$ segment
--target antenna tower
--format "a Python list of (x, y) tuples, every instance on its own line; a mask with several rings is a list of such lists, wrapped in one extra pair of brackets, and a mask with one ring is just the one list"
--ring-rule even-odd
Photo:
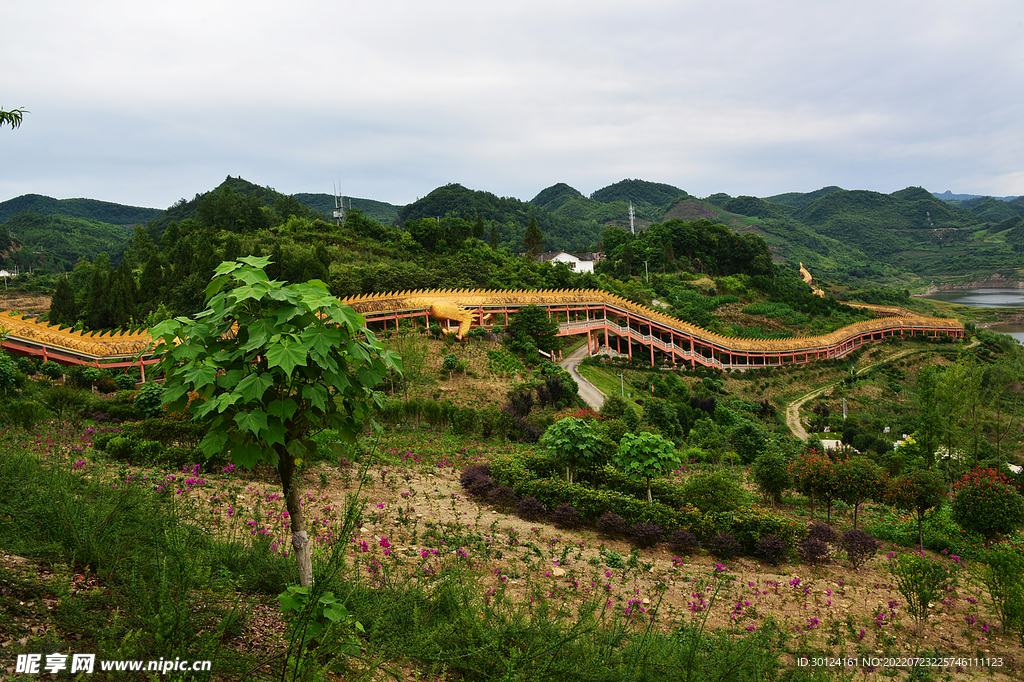
[(631, 234), (635, 235), (634, 220), (634, 207), (630, 201), (629, 210), (629, 215)]
[(340, 193), (340, 181), (335, 184), (334, 192), (335, 196), (335, 209), (333, 213), (337, 225), (340, 226), (345, 222), (345, 217), (344, 200)]

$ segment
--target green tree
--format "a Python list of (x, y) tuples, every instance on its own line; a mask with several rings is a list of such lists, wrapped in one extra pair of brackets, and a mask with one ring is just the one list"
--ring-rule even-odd
[(863, 502), (881, 498), (885, 489), (885, 476), (883, 470), (868, 458), (860, 456), (837, 461), (833, 466), (832, 472), (835, 494), (838, 499), (854, 506), (854, 529), (857, 529), (859, 507)]
[(589, 421), (579, 418), (567, 417), (559, 420), (547, 428), (539, 442), (552, 453), (559, 464), (565, 467), (567, 482), (572, 484), (575, 472), (592, 468), (604, 461), (605, 443)]
[(729, 441), (743, 464), (751, 464), (766, 449), (767, 439), (763, 431), (751, 422), (745, 420), (729, 431)]
[(679, 457), (672, 442), (659, 435), (648, 432), (639, 433), (627, 433), (622, 437), (616, 457), (616, 465), (629, 478), (646, 483), (648, 501), (652, 503), (651, 481), (668, 473), (679, 464)]
[(189, 408), (195, 419), (208, 423), (209, 429), (199, 446), (207, 456), (226, 452), (236, 464), (249, 468), (262, 460), (278, 469), (289, 515), (301, 586), (312, 584), (312, 569), (296, 470), (317, 449), (313, 438), (320, 430), (331, 429), (352, 442), (375, 407), (384, 401), (374, 389), (393, 367), (400, 370), (400, 358), (381, 347), (362, 317), (331, 295), (322, 281), (286, 285), (269, 279), (264, 270), (270, 259), (247, 256), (239, 261), (221, 263), (206, 290), (206, 308), (193, 319), (179, 318), (161, 323), (150, 332), (159, 345), (160, 367), (166, 375), (164, 401), (171, 409), (183, 409), (197, 393)]
[(532, 346), (548, 352), (557, 350), (561, 344), (558, 334), (560, 330), (558, 322), (550, 318), (548, 311), (540, 306), (528, 305), (516, 312), (508, 328), (514, 345), (526, 347)]
[(110, 286), (112, 274), (110, 259), (106, 253), (101, 253), (93, 264), (88, 289), (86, 309), (83, 315), (86, 327), (93, 330), (108, 329), (113, 326), (110, 322)]
[(956, 477), (957, 450), (967, 439), (979, 409), (977, 405), (982, 375), (971, 363), (961, 361), (947, 367), (943, 372), (936, 385), (936, 401), (940, 422), (941, 431), (946, 448), (946, 463), (948, 479), (951, 486)]
[(144, 316), (157, 308), (164, 299), (165, 279), (164, 268), (159, 255), (154, 251), (145, 262), (142, 270), (139, 283), (139, 304), (138, 309), (140, 316)]
[(919, 469), (906, 475), (890, 481), (885, 496), (897, 507), (915, 514), (918, 522), (919, 540), (919, 547), (923, 547), (923, 517), (927, 511), (940, 505), (945, 497), (945, 486), (940, 475), (931, 470)]
[(939, 412), (938, 399), (938, 386), (941, 373), (938, 367), (929, 366), (922, 368), (917, 380), (918, 391), (917, 396), (918, 414), (917, 419), (916, 440), (920, 445), (928, 468), (933, 468), (935, 461), (935, 453), (940, 442), (939, 436), (942, 432), (942, 419)]
[(816, 449), (805, 450), (788, 466), (788, 471), (795, 485), (810, 498), (812, 520), (814, 516), (815, 502), (826, 501), (828, 508), (828, 514), (827, 519), (830, 524), (831, 503), (834, 498), (834, 490), (832, 478), (832, 461), (820, 451)]
[(784, 453), (776, 451), (768, 451), (757, 457), (752, 472), (754, 480), (764, 495), (776, 504), (782, 502), (782, 493), (791, 483), (791, 478), (787, 469), (790, 460)]
[(541, 244), (543, 240), (543, 235), (537, 225), (536, 217), (531, 217), (530, 221), (523, 240), (523, 248), (531, 259), (534, 260), (541, 254)]
[(65, 278), (59, 278), (55, 290), (51, 298), (49, 317), (51, 323), (63, 326), (72, 326), (76, 323), (78, 316), (78, 305), (73, 290)]

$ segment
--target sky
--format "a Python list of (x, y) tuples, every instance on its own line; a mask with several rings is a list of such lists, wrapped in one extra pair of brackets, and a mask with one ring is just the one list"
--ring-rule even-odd
[(26, 108), (22, 127), (0, 129), (0, 202), (29, 192), (61, 198), (84, 197), (159, 209), (213, 188), (231, 174), (285, 193), (340, 193), (404, 206), (448, 182), (525, 200), (562, 181), (586, 194), (628, 177), (669, 184), (702, 198), (714, 193), (763, 196), (830, 186), (890, 192), (916, 185), (932, 191), (1007, 196), (1024, 194), (1024, 8), (1020, 0), (795, 0), (470, 1), (204, 0), (33, 0), (5, 3), (0, 15), (0, 109)]

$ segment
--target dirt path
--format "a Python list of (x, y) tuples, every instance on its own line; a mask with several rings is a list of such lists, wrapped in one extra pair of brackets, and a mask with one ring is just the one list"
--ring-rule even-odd
[[(803, 426), (800, 416), (800, 409), (804, 404), (841, 383), (841, 380), (836, 380), (825, 385), (814, 389), (803, 395), (796, 398), (787, 405), (785, 416), (787, 426), (797, 439), (806, 440), (809, 434)], [(855, 372), (856, 376), (881, 364), (902, 358), (912, 354), (925, 351), (923, 349), (907, 349), (859, 368)], [(967, 347), (972, 347), (980, 343), (976, 337)]]

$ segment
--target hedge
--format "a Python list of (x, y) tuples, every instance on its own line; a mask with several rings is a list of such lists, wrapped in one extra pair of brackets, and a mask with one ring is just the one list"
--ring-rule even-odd
[[(577, 483), (570, 484), (562, 478), (561, 472), (544, 452), (500, 455), (489, 464), (491, 476), (496, 483), (509, 485), (519, 497), (535, 497), (550, 509), (566, 503), (571, 504), (578, 510), (582, 521), (593, 525), (606, 511), (620, 515), (628, 525), (647, 522), (657, 523), (665, 533), (684, 527), (704, 542), (718, 533), (730, 533), (736, 536), (749, 554), (759, 538), (768, 535), (776, 535), (792, 546), (806, 535), (806, 529), (801, 521), (753, 508), (746, 508), (728, 512), (705, 513), (680, 498), (680, 487), (667, 481), (659, 481), (666, 494), (662, 498), (651, 503), (632, 493), (609, 489), (596, 489)], [(617, 476), (608, 476), (609, 481), (628, 480), (612, 470)], [(678, 504), (666, 504), (666, 499), (678, 500)], [(646, 497), (645, 488), (641, 494)]]

